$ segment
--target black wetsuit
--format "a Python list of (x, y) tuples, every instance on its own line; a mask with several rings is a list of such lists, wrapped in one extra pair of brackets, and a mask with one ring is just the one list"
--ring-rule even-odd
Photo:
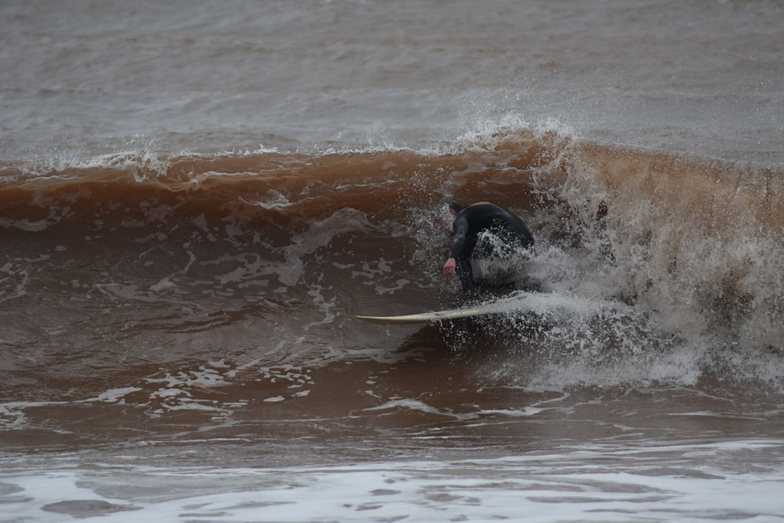
[(505, 246), (513, 248), (529, 248), (533, 246), (535, 240), (527, 227), (521, 219), (510, 212), (496, 205), (482, 202), (463, 208), (456, 217), (453, 224), (454, 236), (449, 256), (456, 261), (456, 271), (466, 294), (474, 294), (476, 285), (471, 264), (471, 257), (504, 257), (504, 254), (495, 249), (483, 246), (482, 252), (475, 252), (480, 235), (484, 231), (490, 232), (502, 241)]

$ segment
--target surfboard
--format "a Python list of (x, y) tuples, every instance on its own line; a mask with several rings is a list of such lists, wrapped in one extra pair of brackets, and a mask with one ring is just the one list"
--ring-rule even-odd
[(425, 323), (474, 317), (499, 313), (504, 312), (504, 309), (493, 304), (480, 304), (475, 306), (463, 308), (434, 311), (413, 314), (390, 316), (371, 316), (357, 315), (356, 318), (362, 321), (371, 323), (390, 324)]

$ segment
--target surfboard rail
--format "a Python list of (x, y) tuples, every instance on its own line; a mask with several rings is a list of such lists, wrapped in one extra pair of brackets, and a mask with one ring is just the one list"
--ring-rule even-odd
[(475, 306), (463, 308), (442, 310), (411, 314), (390, 316), (377, 316), (357, 315), (356, 318), (369, 323), (390, 324), (403, 324), (435, 322), (480, 316), (504, 312), (499, 308), (483, 304)]
[(369, 323), (386, 324), (397, 324), (430, 323), (498, 314), (518, 313), (522, 311), (530, 310), (531, 304), (529, 298), (539, 293), (520, 290), (506, 296), (482, 302), (472, 306), (468, 307), (431, 311), (410, 314), (383, 316), (355, 315), (356, 319)]

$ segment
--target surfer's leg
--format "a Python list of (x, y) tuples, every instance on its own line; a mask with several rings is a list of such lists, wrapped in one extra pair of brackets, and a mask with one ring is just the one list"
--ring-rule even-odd
[(473, 270), (470, 259), (465, 258), (461, 258), (455, 261), (457, 262), (456, 273), (460, 279), (463, 290), (463, 294), (461, 298), (453, 307), (460, 307), (475, 304), (478, 300), (478, 296), (476, 290), (476, 284), (474, 279)]
[(464, 293), (469, 292), (474, 292), (476, 287), (473, 272), (473, 270), (470, 259), (465, 258), (456, 259), (457, 266), (456, 267), (456, 272), (461, 282)]

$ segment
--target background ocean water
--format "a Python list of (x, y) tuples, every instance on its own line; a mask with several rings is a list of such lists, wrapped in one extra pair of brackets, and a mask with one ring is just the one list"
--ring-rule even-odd
[[(1, 521), (58, 521), (99, 517), (104, 521), (613, 521), (783, 520), (783, 445), (784, 235), (784, 4), (776, 1), (332, 1), (4, 2), (0, 6), (1, 125), (0, 134), (0, 515)], [(521, 279), (540, 286), (510, 295), (513, 312), (481, 321), (392, 328), (358, 323), (352, 315), (400, 313), (437, 308), (454, 300), (458, 287), (439, 276), (448, 240), (432, 227), (431, 209), (446, 199), (495, 201), (522, 215), (536, 236), (538, 249), (521, 271)]]
[(584, 137), (733, 159), (781, 163), (782, 103), (780, 4), (776, 2), (531, 2), (404, 2), (394, 6), (373, 2), (258, 2), (241, 0), (224, 3), (182, 2), (126, 4), (78, 1), (67, 6), (10, 2), (3, 5), (3, 94), (4, 102), (3, 159), (87, 156), (127, 149), (203, 152), (258, 150), (260, 145), (288, 150), (314, 147), (388, 145), (418, 147), (505, 124), (558, 125)]

